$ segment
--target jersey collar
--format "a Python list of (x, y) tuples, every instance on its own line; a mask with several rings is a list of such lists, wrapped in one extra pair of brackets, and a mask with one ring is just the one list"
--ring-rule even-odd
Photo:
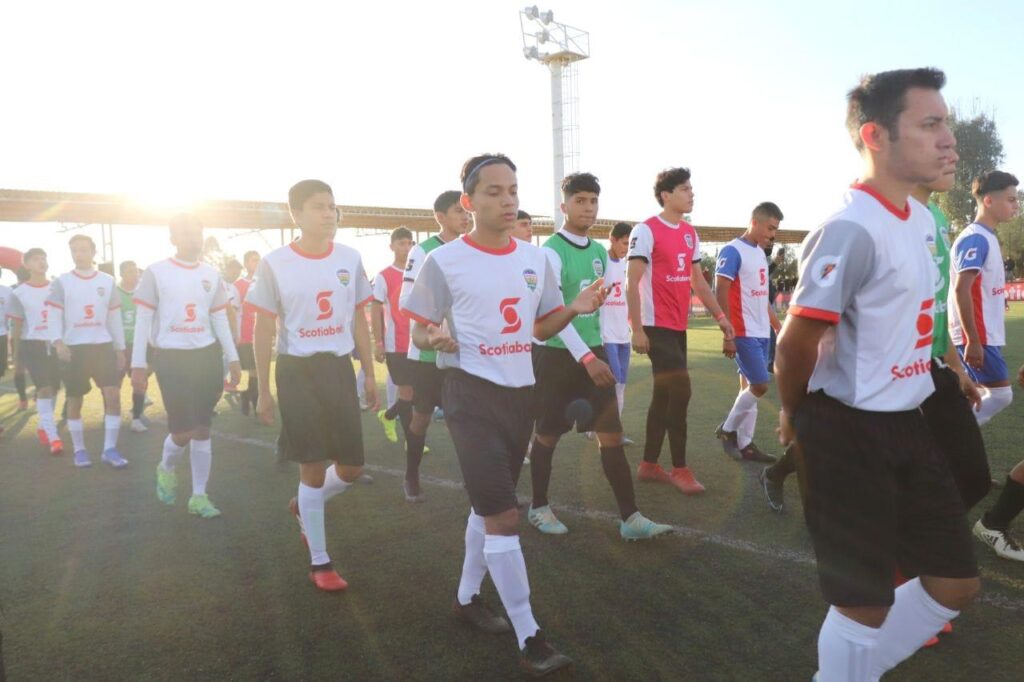
[(473, 248), (492, 255), (506, 255), (515, 251), (517, 247), (516, 245), (518, 240), (510, 237), (508, 246), (501, 249), (496, 249), (484, 246), (471, 239), (468, 235), (464, 235), (462, 239), (466, 244)]
[(182, 268), (190, 270), (198, 268), (200, 263), (198, 261), (193, 263), (182, 261), (174, 257), (169, 258), (169, 260), (172, 264)]
[(859, 190), (871, 196), (876, 200), (888, 211), (901, 221), (906, 221), (910, 216), (911, 211), (909, 199), (902, 210), (896, 207), (893, 203), (883, 196), (874, 188), (864, 183), (853, 183), (852, 189)]

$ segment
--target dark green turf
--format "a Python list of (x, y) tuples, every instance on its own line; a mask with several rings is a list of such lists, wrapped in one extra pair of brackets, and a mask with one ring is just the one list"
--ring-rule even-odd
[[(462, 560), (462, 538), (468, 505), (445, 426), (434, 424), (427, 439), (434, 451), (423, 464), (428, 503), (410, 506), (402, 500), (397, 472), (405, 465), (402, 450), (385, 441), (373, 416), (364, 416), (368, 458), (377, 483), (354, 488), (328, 505), (328, 549), (351, 588), (346, 594), (319, 594), (304, 577), (308, 560), (286, 506), (296, 487), (296, 471), (276, 465), (269, 447), (238, 442), (238, 436), (272, 443), (276, 430), (253, 424), (223, 403), (214, 428), (235, 438), (215, 437), (210, 494), (225, 516), (208, 522), (187, 515), (188, 465), (182, 465), (179, 505), (165, 508), (154, 497), (154, 471), (164, 433), (156, 425), (148, 435), (122, 433), (122, 451), (133, 464), (125, 471), (73, 469), (69, 456), (53, 459), (34, 442), (35, 417), (15, 413), (16, 396), (0, 393), (0, 419), (8, 430), (0, 438), (0, 596), (7, 668), (11, 680), (319, 679), (492, 680), (518, 679), (513, 637), (488, 637), (460, 627), (449, 614)], [(793, 483), (788, 490), (791, 509), (781, 517), (768, 512), (756, 482), (757, 466), (741, 466), (725, 457), (711, 432), (730, 407), (736, 387), (734, 366), (716, 353), (716, 333), (699, 323), (690, 338), (694, 391), (690, 412), (690, 464), (709, 492), (689, 499), (664, 486), (638, 484), (638, 502), (649, 517), (694, 531), (646, 544), (625, 544), (617, 537), (613, 499), (602, 474), (596, 445), (569, 434), (557, 450), (550, 498), (572, 532), (562, 537), (545, 537), (524, 525), (523, 537), (536, 615), (552, 642), (576, 659), (575, 670), (559, 679), (638, 680), (808, 680), (814, 671), (816, 635), (824, 612)], [(1000, 560), (978, 545), (987, 599), (964, 614), (939, 648), (919, 653), (886, 680), (1018, 680), (1024, 659), (1024, 566)], [(1018, 400), (984, 430), (994, 470), (1003, 474), (1020, 458), (1022, 401)], [(626, 430), (640, 442), (651, 379), (646, 361), (634, 358), (625, 418)], [(757, 438), (766, 451), (772, 445), (776, 406), (773, 391), (762, 402)], [(101, 442), (98, 396), (88, 398), (87, 441), (95, 454)], [(1013, 312), (1009, 338), (1024, 338), (1024, 316)], [(1024, 363), (1024, 347), (1006, 353), (1013, 369)], [(640, 459), (640, 445), (627, 451), (633, 465)], [(497, 606), (497, 597), (487, 581), (484, 596)], [(528, 468), (520, 492), (530, 493)], [(158, 395), (156, 404), (147, 413), (161, 417)]]

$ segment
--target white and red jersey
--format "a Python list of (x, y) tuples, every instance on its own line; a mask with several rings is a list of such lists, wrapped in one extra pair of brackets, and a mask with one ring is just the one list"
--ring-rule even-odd
[(819, 390), (851, 407), (874, 412), (914, 411), (935, 389), (930, 373), (935, 283), (939, 275), (928, 245), (935, 242), (936, 226), (929, 209), (912, 199), (900, 210), (869, 186), (856, 184), (845, 194), (845, 206), (807, 236), (803, 244), (798, 281), (788, 314), (832, 323), (820, 341), (817, 361), (807, 389), (811, 392)]
[(256, 313), (255, 307), (245, 301), (247, 293), (254, 281), (254, 279), (242, 277), (232, 283), (237, 293), (237, 299), (241, 307), (239, 321), (239, 344), (252, 344)]
[(231, 332), (235, 339), (239, 338), (240, 328), (240, 317), (242, 300), (233, 284), (222, 280), (222, 285), (224, 289), (224, 293), (228, 304), (228, 309), (233, 310), (235, 314)]
[(357, 308), (364, 306), (372, 300), (372, 291), (358, 251), (339, 243), (332, 243), (328, 251), (321, 255), (306, 254), (294, 242), (273, 251), (260, 261), (254, 285), (247, 292), (246, 300), (259, 311), (278, 318), (278, 354), (305, 357), (320, 353), (330, 353), (341, 356), (354, 351), (353, 323)]
[(600, 312), (600, 328), (603, 343), (630, 343), (631, 336), (625, 292), (626, 284), (626, 260), (616, 260), (609, 255), (607, 267), (604, 274), (605, 286), (609, 288), (609, 292)]
[(499, 250), (487, 248), (465, 236), (429, 252), (404, 304), (404, 312), (421, 324), (438, 325), (446, 321), (451, 334), (459, 346), (455, 353), (437, 353), (437, 365), (442, 368), (460, 368), (466, 372), (504, 387), (523, 387), (535, 384), (532, 361), (533, 323), (562, 308), (563, 297), (546, 256), (541, 248), (512, 238), (506, 248)]
[(7, 336), (8, 332), (8, 322), (11, 304), (13, 297), (13, 292), (11, 288), (5, 285), (0, 285), (0, 336)]
[(741, 238), (737, 238), (728, 243), (719, 254), (716, 270), (716, 275), (733, 281), (729, 290), (728, 315), (737, 337), (770, 338), (771, 327), (768, 309), (769, 303), (768, 262), (763, 249)]
[(383, 305), (385, 332), (384, 344), (385, 352), (406, 354), (409, 348), (410, 338), (410, 323), (408, 317), (401, 312), (399, 302), (405, 271), (391, 264), (374, 277), (373, 285), (374, 299)]
[(40, 285), (35, 285), (28, 282), (24, 282), (13, 289), (13, 295), (10, 300), (7, 316), (13, 319), (22, 321), (21, 340), (34, 340), (51, 341), (51, 334), (48, 317), (50, 312), (45, 304), (51, 292), (51, 282)]
[[(150, 344), (156, 348), (173, 349), (190, 349), (205, 348), (218, 340), (212, 324), (211, 314), (226, 309), (228, 302), (220, 274), (206, 263), (189, 263), (170, 258), (156, 263), (145, 270), (133, 297), (134, 303), (154, 310)], [(140, 344), (136, 342), (135, 347), (138, 356)], [(141, 357), (145, 357), (143, 349)]]
[[(640, 284), (641, 321), (643, 325), (682, 331), (687, 330), (691, 296), (691, 279), (694, 271), (693, 264), (700, 261), (699, 237), (693, 227), (684, 220), (673, 226), (659, 216), (655, 216), (637, 225), (632, 230), (627, 260), (640, 259), (648, 263)], [(702, 276), (698, 266), (697, 275)]]
[[(997, 234), (987, 226), (973, 222), (958, 235), (952, 246), (952, 259), (953, 267), (957, 273), (973, 270), (978, 272), (971, 289), (971, 299), (977, 331), (981, 345), (1005, 346), (1005, 271)], [(967, 338), (962, 328), (956, 298), (955, 287), (951, 287), (948, 296), (948, 314), (950, 338), (955, 345), (966, 345)]]
[[(120, 309), (120, 299), (116, 292), (114, 277), (94, 269), (87, 274), (73, 270), (58, 277), (51, 283), (51, 292), (45, 304), (61, 311), (51, 325), (51, 338), (62, 341), (68, 346), (77, 345), (110, 343), (114, 340), (108, 327), (109, 313)], [(62, 317), (62, 325), (56, 324)]]

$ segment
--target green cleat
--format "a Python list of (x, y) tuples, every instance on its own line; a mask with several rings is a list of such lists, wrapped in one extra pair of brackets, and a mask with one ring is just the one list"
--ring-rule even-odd
[(545, 534), (559, 535), (568, 533), (568, 529), (554, 514), (549, 504), (536, 509), (531, 506), (528, 513), (528, 521), (540, 531)]
[(169, 505), (174, 505), (176, 501), (176, 493), (177, 479), (175, 471), (166, 471), (160, 463), (157, 467), (157, 495), (160, 502)]
[(652, 521), (643, 516), (640, 512), (636, 512), (630, 516), (628, 520), (620, 522), (620, 535), (624, 540), (631, 541), (650, 539), (663, 534), (672, 532), (672, 527), (665, 524), (659, 524)]
[(222, 512), (212, 505), (207, 495), (194, 495), (189, 499), (188, 506), (188, 510), (190, 514), (194, 514), (206, 519), (218, 517)]
[(386, 439), (393, 443), (397, 443), (398, 440), (396, 424), (398, 419), (386, 419), (386, 410), (381, 410), (377, 413), (377, 417), (383, 428)]

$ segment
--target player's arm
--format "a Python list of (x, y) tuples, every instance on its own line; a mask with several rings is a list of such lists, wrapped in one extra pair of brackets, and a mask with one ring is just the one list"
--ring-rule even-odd
[(414, 319), (411, 328), (411, 338), (414, 344), (421, 350), (433, 350), (452, 354), (458, 350), (458, 343), (439, 325)]
[(958, 375), (961, 391), (976, 411), (980, 409), (982, 397), (980, 390), (967, 371), (955, 347), (948, 339), (948, 330), (936, 330), (936, 332), (947, 335), (947, 349), (943, 357), (945, 363)]
[[(733, 283), (733, 279), (727, 276), (720, 274), (716, 274), (716, 281), (715, 294), (720, 310), (726, 310), (729, 306), (729, 297)], [(736, 344), (734, 338), (723, 338), (723, 354), (727, 357), (734, 358), (736, 354)]]
[(366, 400), (370, 410), (374, 413), (379, 407), (379, 400), (377, 394), (377, 387), (374, 373), (373, 354), (371, 348), (369, 325), (363, 308), (370, 301), (366, 301), (355, 309), (353, 330), (356, 349), (365, 378)]
[(807, 393), (807, 386), (818, 358), (818, 345), (826, 330), (833, 324), (829, 321), (794, 315), (789, 315), (778, 337), (775, 358), (775, 379), (782, 408), (780, 414), (780, 441), (785, 445), (789, 445), (794, 439), (792, 420)]
[(274, 339), (277, 329), (277, 318), (271, 312), (257, 308), (253, 334), (253, 351), (258, 383), (257, 414), (261, 422), (266, 425), (271, 425), (274, 420), (274, 400), (270, 390), (270, 370)]
[[(577, 297), (567, 306), (552, 307), (549, 312), (543, 312), (535, 321), (534, 325), (533, 336), (539, 340), (543, 341), (557, 334), (568, 325), (578, 315), (592, 313), (603, 305), (608, 293), (604, 286), (604, 278), (599, 278), (581, 291)], [(556, 287), (552, 283), (551, 287), (554, 294), (554, 302), (560, 300), (561, 296)]]
[[(106, 324), (107, 329), (112, 338), (113, 345), (114, 349), (120, 353), (126, 348), (125, 333), (123, 319), (119, 305), (108, 309)], [(120, 354), (119, 357), (124, 357)]]
[(148, 386), (147, 365), (147, 351), (151, 337), (154, 314), (154, 310), (149, 304), (136, 300), (136, 317), (135, 338), (132, 349), (131, 368), (131, 382), (135, 393), (145, 393)]
[(20, 349), (22, 330), (24, 324), (23, 319), (9, 316), (13, 321), (11, 333), (11, 350), (14, 360), (16, 368), (24, 366), (20, 356)]
[(692, 289), (717, 322), (723, 334), (724, 340), (732, 340), (736, 336), (731, 323), (723, 311), (703, 274), (698, 262), (694, 262), (692, 271), (691, 280)]
[(980, 369), (984, 363), (984, 350), (981, 344), (976, 322), (975, 313), (971, 290), (981, 271), (972, 269), (958, 272), (955, 283), (955, 301), (965, 343), (964, 356), (966, 362), (969, 366)]
[(774, 306), (769, 302), (767, 302), (768, 315), (771, 328), (778, 334), (781, 330), (782, 325), (774, 309)]
[(628, 318), (632, 329), (632, 345), (634, 350), (639, 353), (647, 353), (649, 349), (649, 341), (643, 329), (639, 287), (648, 267), (648, 263), (639, 257), (628, 260), (626, 284), (626, 298)]
[(383, 363), (385, 359), (384, 330), (384, 321), (383, 304), (379, 301), (375, 300), (370, 303), (371, 321), (371, 329), (374, 347), (374, 356), (377, 362)]
[(233, 341), (237, 342), (235, 334), (235, 330), (238, 329), (238, 311), (235, 306), (229, 303), (225, 309), (225, 314), (228, 324), (231, 336)]
[(51, 292), (44, 304), (48, 310), (47, 319), (49, 330), (49, 336), (56, 352), (61, 361), (66, 362), (70, 361), (70, 351), (64, 342), (64, 312), (65, 299), (62, 285), (59, 277), (51, 284)]

